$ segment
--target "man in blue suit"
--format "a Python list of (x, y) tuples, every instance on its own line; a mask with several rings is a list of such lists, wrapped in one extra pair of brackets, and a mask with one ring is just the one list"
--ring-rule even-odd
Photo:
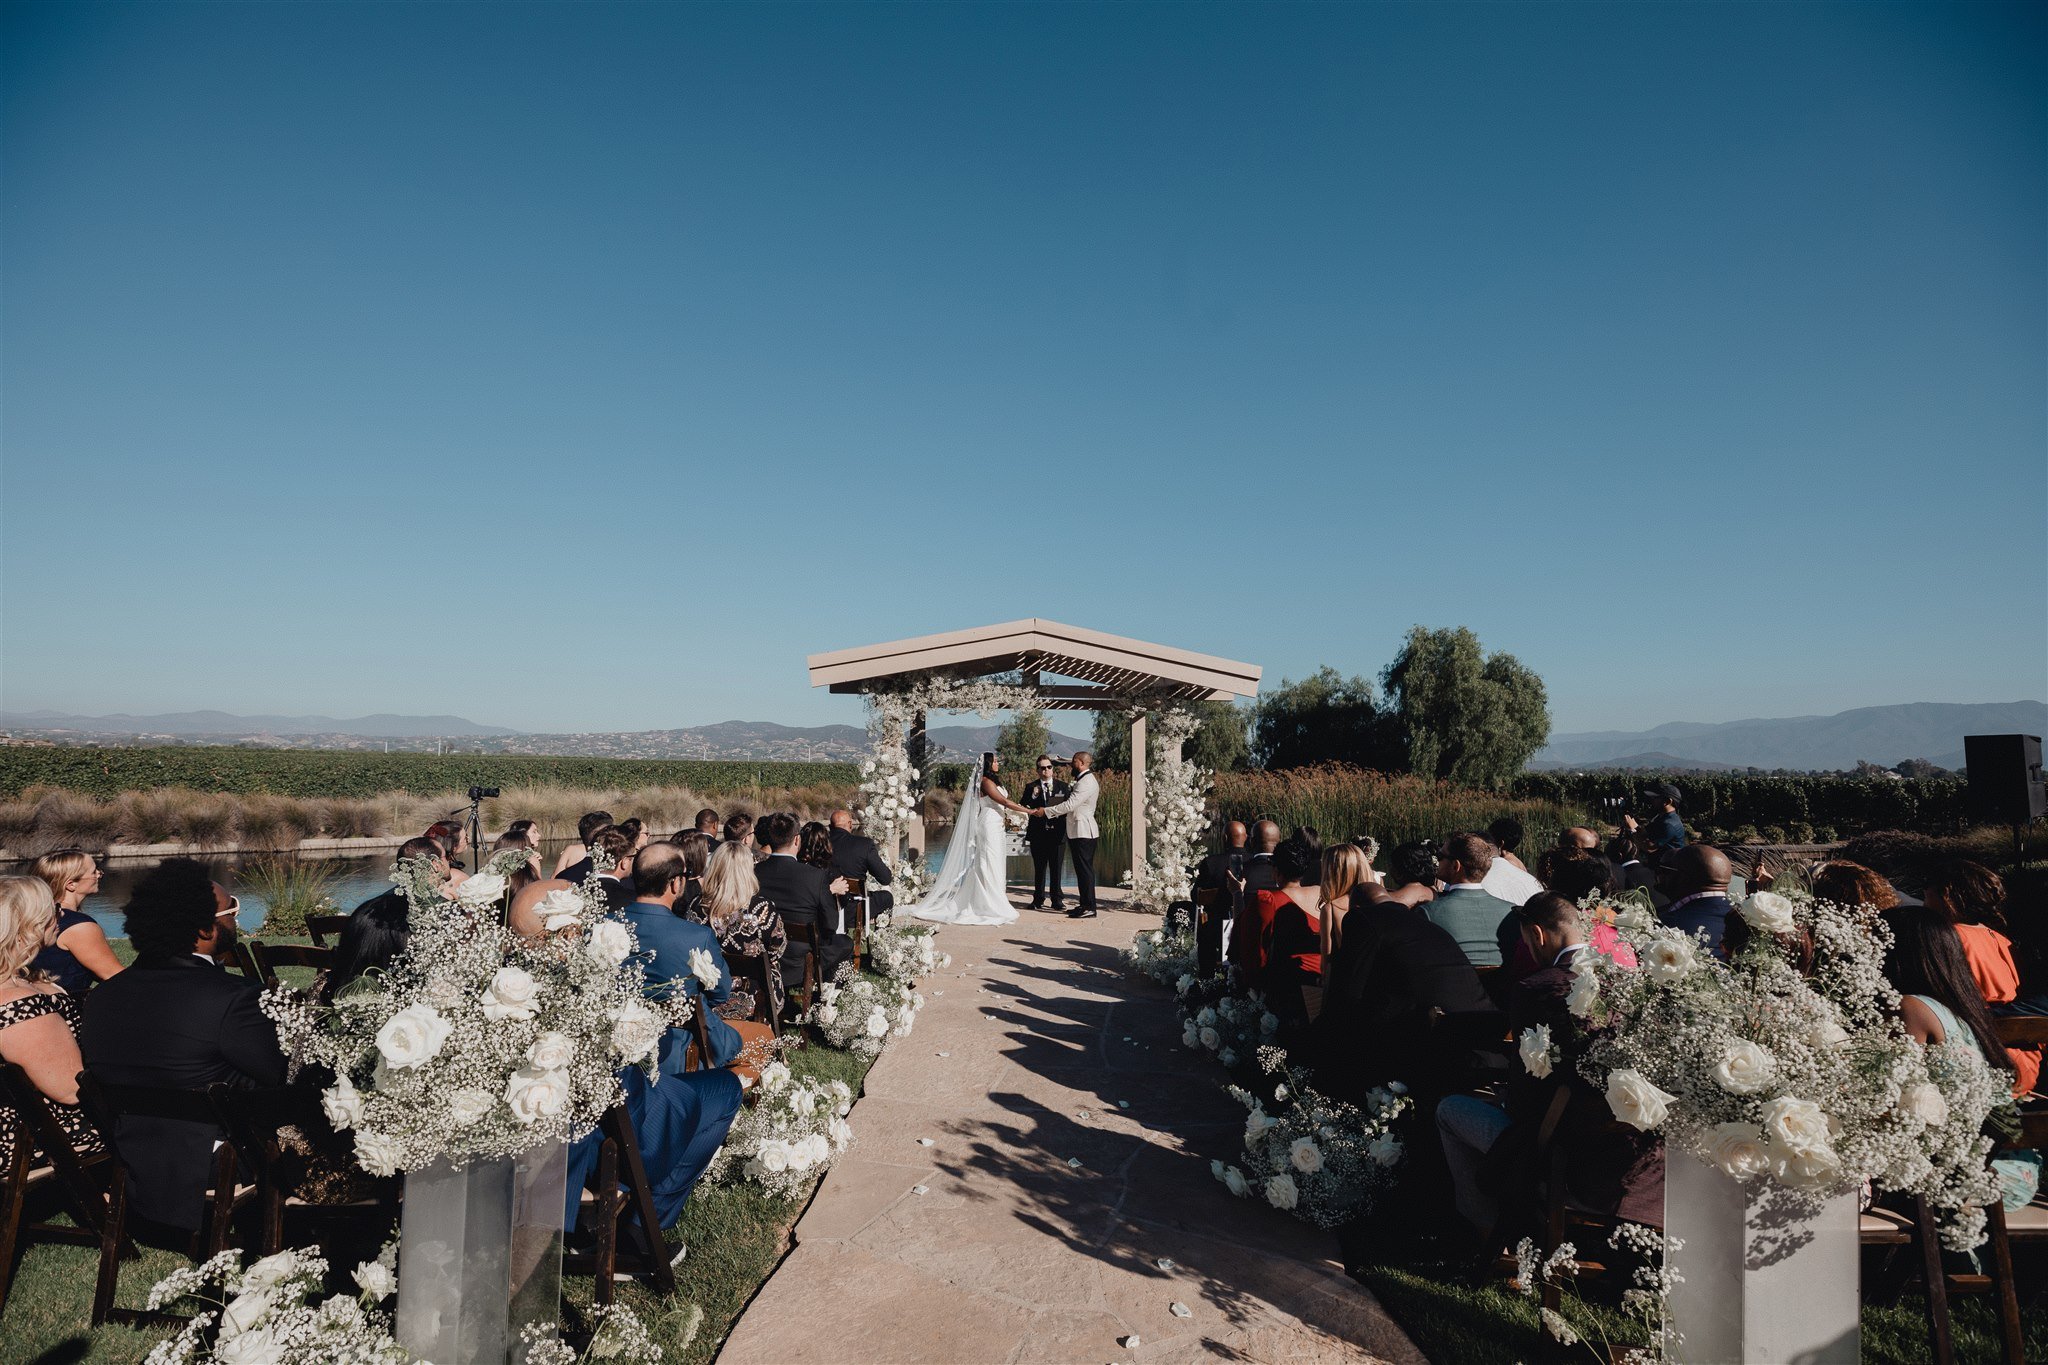
[[(743, 1044), (738, 1032), (717, 1015), (714, 1007), (731, 997), (732, 975), (711, 929), (681, 918), (672, 908), (686, 887), (687, 869), (683, 854), (675, 844), (664, 841), (648, 844), (635, 857), (631, 880), (636, 899), (620, 912), (634, 930), (639, 944), (638, 961), (643, 965), (651, 995), (665, 1000), (679, 990), (692, 997), (704, 1014), (712, 1049), (711, 1068), (723, 1068), (742, 1052)], [(671, 1027), (662, 1044), (661, 1069), (665, 1075), (681, 1076), (692, 1029)], [(716, 986), (707, 990), (691, 970), (690, 953), (700, 949), (708, 953), (719, 974)]]

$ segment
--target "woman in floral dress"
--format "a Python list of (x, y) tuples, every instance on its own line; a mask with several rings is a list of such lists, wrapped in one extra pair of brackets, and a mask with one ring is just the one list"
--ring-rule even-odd
[[(760, 893), (751, 849), (727, 842), (714, 853), (703, 879), (701, 896), (686, 916), (711, 928), (727, 961), (734, 969), (735, 990), (718, 1012), (729, 1021), (750, 1019), (769, 1020), (779, 1018), (785, 999), (780, 963), (788, 942), (780, 911)], [(746, 989), (741, 989), (742, 967), (765, 959), (768, 1000), (755, 998), (760, 988), (751, 971), (745, 973)]]
[[(39, 952), (56, 941), (58, 925), (55, 899), (48, 884), (38, 876), (0, 875), (0, 1059), (19, 1066), (49, 1102), (50, 1111), (81, 1155), (102, 1150), (100, 1137), (78, 1107), (77, 1077), (83, 1065), (75, 1034), (79, 1016), (79, 1000), (34, 972), (31, 965)], [(0, 1170), (12, 1166), (21, 1132), (18, 1114), (4, 1100), (0, 1102)]]

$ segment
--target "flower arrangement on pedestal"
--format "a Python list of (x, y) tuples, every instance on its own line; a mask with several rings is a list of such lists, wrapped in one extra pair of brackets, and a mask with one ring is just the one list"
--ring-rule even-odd
[(887, 1043), (910, 1034), (918, 1012), (927, 1004), (925, 998), (904, 981), (881, 982), (856, 974), (850, 965), (841, 969), (838, 981), (821, 986), (817, 1000), (805, 1017), (805, 1022), (816, 1028), (830, 1047), (868, 1057), (877, 1056)]
[[(1907, 1036), (1897, 1018), (1898, 996), (1881, 971), (1891, 932), (1873, 911), (1765, 891), (1749, 896), (1730, 925), (1728, 961), (1633, 903), (1613, 906), (1615, 928), (1635, 956), (1581, 952), (1567, 1005), (1582, 1030), (1581, 1075), (1603, 1091), (1616, 1118), (1743, 1182), (1768, 1180), (1795, 1194), (1824, 1195), (1873, 1183), (1880, 1188), (1924, 1194), (1945, 1214), (1943, 1239), (1963, 1250), (1982, 1239), (1982, 1205), (1997, 1194), (1981, 1125), (2003, 1094), (1997, 1075), (1968, 1047), (1926, 1049)], [(1520, 1039), (1525, 1068), (1540, 1077), (1552, 1063), (1550, 1039)]]
[(1146, 762), (1146, 803), (1147, 857), (1144, 865), (1133, 869), (1127, 880), (1134, 902), (1157, 912), (1191, 897), (1198, 846), (1209, 826), (1206, 798), (1212, 775), (1183, 756), (1183, 744), (1199, 729), (1200, 719), (1191, 708), (1175, 707), (1156, 714), (1154, 721), (1158, 755), (1133, 755), (1133, 762)]
[(504, 878), (484, 871), (463, 882), (451, 901), (433, 885), (430, 869), (406, 861), (393, 875), (409, 901), (410, 943), (390, 965), (347, 984), (330, 1005), (281, 987), (265, 993), (262, 1005), (286, 1051), (328, 1069), (336, 1079), (321, 1101), (336, 1130), (354, 1130), (356, 1161), (372, 1174), (387, 1175), (445, 1158), (457, 1167), (583, 1136), (620, 1097), (619, 1067), (638, 1064), (653, 1073), (664, 1031), (688, 1018), (688, 1001), (648, 1002), (631, 927), (606, 915), (597, 880), (548, 894), (537, 907), (549, 934), (539, 945), (520, 938), (500, 923)]
[(1196, 946), (1192, 931), (1178, 926), (1170, 932), (1164, 929), (1141, 930), (1136, 934), (1130, 947), (1123, 952), (1123, 959), (1126, 967), (1185, 994), (1178, 984), (1185, 977), (1191, 985), (1196, 963)]
[(751, 1180), (778, 1197), (794, 1197), (811, 1177), (820, 1173), (851, 1146), (854, 1132), (846, 1120), (854, 1097), (845, 1082), (794, 1078), (787, 1065), (777, 1060), (763, 1070), (752, 1104), (743, 1107), (706, 1172), (715, 1181)]
[(869, 969), (884, 978), (910, 984), (935, 971), (950, 965), (950, 955), (940, 952), (936, 945), (936, 930), (932, 925), (897, 924), (889, 914), (877, 915), (869, 926), (865, 941)]
[(1402, 1089), (1374, 1088), (1363, 1109), (1322, 1095), (1308, 1085), (1306, 1073), (1286, 1066), (1284, 1052), (1269, 1046), (1258, 1053), (1262, 1068), (1286, 1078), (1273, 1089), (1278, 1112), (1269, 1114), (1262, 1100), (1233, 1084), (1228, 1092), (1249, 1110), (1244, 1135), (1244, 1155), (1239, 1165), (1212, 1160), (1211, 1173), (1237, 1197), (1262, 1197), (1273, 1206), (1326, 1229), (1340, 1226), (1370, 1211), (1379, 1193), (1392, 1184), (1393, 1170), (1403, 1156), (1402, 1142), (1392, 1133), (1393, 1124), (1412, 1104)]

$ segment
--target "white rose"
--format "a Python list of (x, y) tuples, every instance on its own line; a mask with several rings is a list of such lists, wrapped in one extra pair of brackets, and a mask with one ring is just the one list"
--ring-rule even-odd
[(1234, 1069), (1238, 1063), (1238, 1057), (1233, 1049), (1226, 1047), (1218, 1052), (1218, 1062), (1227, 1069)]
[(1697, 959), (1693, 941), (1684, 937), (1657, 937), (1645, 946), (1640, 956), (1642, 968), (1654, 980), (1667, 984), (1677, 981), (1694, 969)]
[(779, 1061), (773, 1061), (762, 1069), (757, 1086), (763, 1094), (774, 1094), (788, 1085), (791, 1078), (790, 1068), (786, 1064)]
[(807, 1150), (814, 1164), (822, 1164), (830, 1158), (832, 1147), (828, 1139), (823, 1135), (814, 1133), (805, 1140)]
[(277, 1338), (274, 1328), (268, 1326), (230, 1336), (224, 1324), (211, 1356), (216, 1365), (276, 1365), (290, 1358), (284, 1343)]
[(1195, 978), (1190, 974), (1181, 974), (1176, 984), (1176, 994), (1185, 995), (1196, 985)]
[(879, 1006), (871, 1010), (865, 1022), (864, 1028), (867, 1035), (876, 1038), (882, 1038), (888, 1033), (890, 1025), (887, 1015)]
[(355, 1137), (354, 1149), (357, 1164), (372, 1175), (386, 1176), (396, 1173), (403, 1151), (395, 1140), (383, 1134), (368, 1130), (357, 1130)]
[(787, 1144), (786, 1156), (788, 1167), (791, 1171), (800, 1173), (809, 1169), (813, 1164), (808, 1144), (804, 1142), (799, 1141)]
[(581, 896), (573, 890), (558, 889), (546, 893), (535, 905), (535, 911), (541, 920), (544, 932), (551, 934), (580, 925), (585, 911), (585, 904)]
[(1212, 1027), (1217, 1021), (1217, 1011), (1212, 1007), (1204, 1007), (1197, 1015), (1194, 1022), (1200, 1027)]
[(504, 1096), (516, 1122), (525, 1127), (542, 1118), (558, 1115), (566, 1109), (571, 1099), (571, 1082), (566, 1072), (529, 1066), (515, 1071), (508, 1079)]
[(1200, 1040), (1198, 1028), (1191, 1019), (1185, 1024), (1182, 1040), (1185, 1047), (1192, 1049), (1200, 1046)]
[(1849, 1041), (1850, 1035), (1835, 1016), (1832, 1007), (1820, 1001), (1820, 1013), (1808, 1036), (1809, 1043), (1819, 1049), (1830, 1049)]
[(814, 1008), (813, 1015), (815, 1022), (822, 1027), (828, 1027), (837, 1021), (838, 1011), (836, 1007), (830, 1004), (821, 1003)]
[(296, 1252), (281, 1252), (259, 1259), (245, 1271), (240, 1282), (242, 1292), (274, 1289), (294, 1277), (299, 1269), (299, 1258)]
[(366, 1102), (346, 1074), (339, 1077), (336, 1085), (322, 1092), (322, 1110), (330, 1125), (337, 1131), (344, 1131), (353, 1127), (361, 1121)]
[(632, 954), (634, 947), (633, 935), (626, 925), (616, 920), (604, 920), (590, 929), (585, 945), (585, 952), (593, 959), (608, 968), (617, 968)]
[(1677, 1097), (1660, 1090), (1638, 1072), (1629, 1068), (1618, 1068), (1609, 1073), (1605, 1096), (1616, 1119), (1644, 1132), (1659, 1126), (1666, 1116), (1669, 1103)]
[(1262, 1109), (1254, 1108), (1248, 1116), (1245, 1127), (1245, 1141), (1248, 1146), (1259, 1140), (1268, 1131), (1278, 1125), (1278, 1121), (1269, 1117)]
[(436, 1010), (424, 1004), (415, 1004), (400, 1011), (389, 1019), (376, 1034), (375, 1043), (386, 1065), (393, 1070), (411, 1069), (424, 1065), (437, 1055), (452, 1029), (452, 1024)]
[(1229, 1192), (1237, 1197), (1245, 1197), (1249, 1192), (1249, 1185), (1242, 1172), (1235, 1166), (1227, 1167), (1223, 1179)]
[(1898, 1100), (1899, 1110), (1929, 1126), (1939, 1126), (1946, 1123), (1949, 1116), (1949, 1107), (1939, 1088), (1932, 1083), (1921, 1082), (1902, 1087)]
[(711, 952), (704, 948), (692, 948), (688, 956), (688, 964), (692, 974), (706, 991), (716, 990), (724, 976)]
[(459, 903), (472, 909), (493, 906), (504, 894), (508, 884), (505, 877), (494, 873), (480, 872), (466, 878), (457, 890), (456, 897)]
[(1769, 1050), (1750, 1040), (1738, 1039), (1728, 1045), (1713, 1070), (1717, 1083), (1730, 1093), (1747, 1095), (1757, 1093), (1765, 1088), (1776, 1074), (1776, 1059)]
[(1747, 896), (1738, 910), (1744, 921), (1756, 930), (1771, 934), (1791, 933), (1796, 925), (1793, 902), (1783, 895), (1768, 891), (1758, 891)]
[(1566, 1008), (1576, 1017), (1585, 1018), (1590, 1016), (1599, 996), (1599, 987), (1596, 971), (1591, 961), (1593, 954), (1585, 952), (1578, 955), (1574, 960), (1572, 984), (1566, 996)]
[(1298, 1205), (1298, 1191), (1294, 1181), (1290, 1175), (1283, 1173), (1271, 1177), (1265, 1182), (1264, 1192), (1269, 1203), (1277, 1209), (1290, 1210)]
[(524, 970), (515, 966), (506, 966), (498, 969), (483, 993), (481, 1011), (486, 1019), (496, 1022), (532, 1019), (536, 1012), (535, 1002), (539, 988), (534, 978)]
[(627, 1064), (636, 1063), (652, 1055), (658, 1046), (666, 1025), (652, 1009), (640, 1001), (630, 1002), (609, 1012), (608, 1016), (612, 1023), (611, 1044), (615, 1053)]
[(789, 1170), (791, 1154), (786, 1144), (780, 1141), (770, 1140), (763, 1143), (757, 1157), (764, 1169), (774, 1175)]
[(1367, 1150), (1369, 1157), (1380, 1166), (1389, 1167), (1395, 1164), (1403, 1154), (1403, 1146), (1399, 1139), (1390, 1133), (1382, 1133), (1369, 1144)]
[(1831, 1132), (1827, 1115), (1817, 1104), (1788, 1095), (1781, 1095), (1765, 1103), (1761, 1114), (1762, 1129), (1774, 1150), (1795, 1154), (1826, 1146), (1830, 1142)]
[(1809, 1190), (1829, 1189), (1842, 1182), (1844, 1171), (1840, 1158), (1828, 1144), (1820, 1143), (1798, 1152), (1773, 1146), (1771, 1150), (1772, 1173), (1777, 1180), (1791, 1188)]
[(362, 1292), (374, 1302), (381, 1302), (396, 1292), (396, 1279), (391, 1269), (380, 1262), (374, 1260), (361, 1263), (354, 1270), (353, 1277)]
[(1280, 1022), (1276, 1016), (1268, 1012), (1261, 1015), (1259, 1022), (1261, 1033), (1268, 1034), (1277, 1032)]
[(1323, 1169), (1323, 1156), (1311, 1139), (1304, 1137), (1295, 1139), (1289, 1150), (1289, 1160), (1294, 1169), (1305, 1174), (1312, 1174)]
[(449, 1098), (448, 1110), (451, 1121), (458, 1127), (469, 1127), (482, 1120), (491, 1110), (497, 1102), (489, 1092), (474, 1087), (468, 1087), (456, 1090)]
[(1746, 1180), (1765, 1173), (1771, 1168), (1771, 1160), (1764, 1143), (1761, 1130), (1757, 1125), (1744, 1122), (1725, 1122), (1713, 1126), (1703, 1135), (1702, 1148), (1705, 1158), (1729, 1176), (1738, 1180)]
[(543, 1071), (555, 1071), (567, 1069), (574, 1057), (576, 1045), (568, 1036), (556, 1031), (550, 1031), (540, 1035), (527, 1049), (526, 1058), (536, 1068)]
[(827, 1126), (827, 1133), (834, 1148), (843, 1150), (850, 1145), (854, 1135), (850, 1125), (844, 1119), (834, 1117)]
[(1212, 1027), (1203, 1027), (1198, 1032), (1198, 1038), (1203, 1047), (1213, 1051), (1220, 1046), (1220, 1034)]
[(1526, 1072), (1536, 1079), (1546, 1078), (1552, 1071), (1550, 1030), (1547, 1025), (1538, 1024), (1522, 1031), (1518, 1044), (1519, 1055)]

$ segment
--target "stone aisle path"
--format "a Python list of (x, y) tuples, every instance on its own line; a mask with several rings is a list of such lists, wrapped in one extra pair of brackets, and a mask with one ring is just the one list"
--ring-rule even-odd
[(1343, 1275), (1331, 1236), (1261, 1205), (1231, 1198), (1209, 1175), (1208, 1160), (1239, 1145), (1244, 1113), (1222, 1090), (1215, 1064), (1182, 1048), (1172, 1002), (1158, 987), (1122, 974), (1117, 954), (1146, 920), (1110, 909), (1081, 922), (1028, 911), (1013, 925), (941, 931), (954, 965), (922, 984), (930, 1002), (911, 1037), (893, 1045), (872, 1070), (853, 1116), (856, 1147), (831, 1170), (795, 1231), (795, 1247), (740, 1320), (719, 1359), (722, 1365), (791, 1365), (796, 1362), (981, 1362), (1348, 1361), (1427, 1362), (1366, 1290)]

